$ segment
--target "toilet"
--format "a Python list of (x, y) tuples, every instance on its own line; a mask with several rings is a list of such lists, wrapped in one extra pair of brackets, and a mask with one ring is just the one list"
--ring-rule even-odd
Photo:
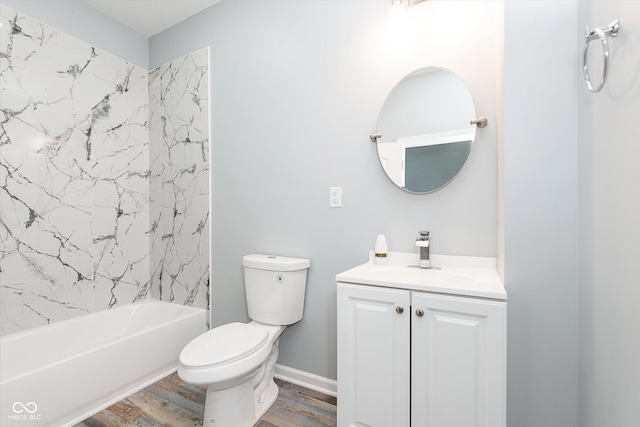
[(252, 321), (248, 323), (229, 323), (210, 330), (192, 340), (179, 355), (178, 376), (187, 383), (207, 388), (203, 425), (211, 427), (252, 427), (277, 399), (278, 388), (273, 379), (274, 369), (277, 361), (279, 337), (287, 326), (301, 320), (303, 313), (307, 271), (311, 262), (307, 259), (254, 254), (244, 256), (242, 260), (248, 313)]

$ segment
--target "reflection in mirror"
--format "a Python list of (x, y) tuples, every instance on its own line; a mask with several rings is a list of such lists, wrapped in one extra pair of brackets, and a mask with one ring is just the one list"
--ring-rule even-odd
[(378, 155), (384, 171), (395, 184), (408, 191), (418, 193), (426, 193), (434, 191), (446, 185), (457, 175), (469, 156), (475, 136), (476, 126), (470, 124), (470, 120), (475, 118), (475, 110), (472, 97), (464, 82), (454, 73), (446, 69), (438, 67), (428, 67), (413, 72), (400, 81), (392, 90), (386, 100), (379, 117), (377, 132), (381, 135), (377, 140)]

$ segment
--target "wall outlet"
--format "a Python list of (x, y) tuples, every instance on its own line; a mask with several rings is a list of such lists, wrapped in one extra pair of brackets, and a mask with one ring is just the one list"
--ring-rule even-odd
[(329, 196), (330, 198), (329, 203), (329, 207), (334, 208), (341, 208), (342, 206), (342, 187), (330, 187)]

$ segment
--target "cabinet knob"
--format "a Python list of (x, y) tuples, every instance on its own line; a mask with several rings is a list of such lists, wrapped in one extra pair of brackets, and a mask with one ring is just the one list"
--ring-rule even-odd
[(404, 312), (404, 308), (402, 306), (398, 306), (396, 307), (396, 311), (398, 314), (402, 314)]
[(416, 314), (418, 317), (422, 317), (424, 315), (424, 311), (421, 309), (416, 309)]

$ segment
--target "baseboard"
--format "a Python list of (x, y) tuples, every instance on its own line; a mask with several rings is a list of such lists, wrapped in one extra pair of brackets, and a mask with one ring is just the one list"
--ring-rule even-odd
[(274, 373), (274, 377), (316, 391), (335, 397), (337, 396), (337, 381), (322, 377), (317, 375), (292, 368), (276, 364)]

